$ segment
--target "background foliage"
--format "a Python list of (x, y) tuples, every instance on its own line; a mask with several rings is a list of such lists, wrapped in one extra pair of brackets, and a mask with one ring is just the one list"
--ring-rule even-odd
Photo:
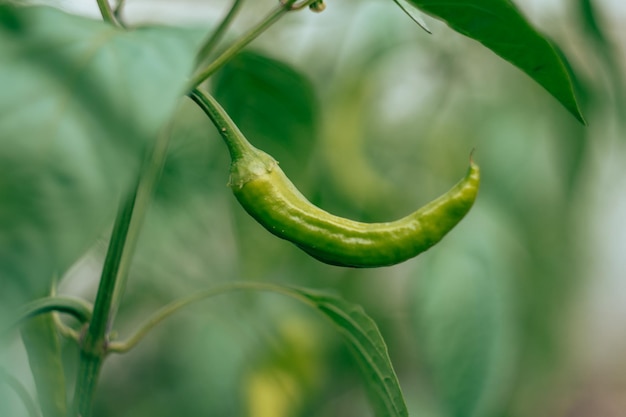
[[(141, 240), (119, 319), (121, 335), (133, 329), (144, 316), (175, 297), (218, 283), (238, 279), (278, 282), (332, 290), (363, 307), (380, 325), (412, 415), (439, 417), (618, 416), (624, 408), (624, 260), (624, 147), (626, 34), (619, 23), (626, 15), (621, 3), (596, 0), (518, 2), (533, 22), (558, 42), (576, 69), (580, 102), (589, 125), (584, 128), (549, 95), (522, 73), (478, 44), (426, 17), (432, 37), (421, 31), (388, 1), (330, 1), (324, 14), (298, 13), (287, 17), (212, 78), (211, 89), (254, 144), (276, 156), (285, 171), (314, 203), (340, 215), (371, 222), (399, 217), (445, 190), (462, 175), (472, 148), (484, 174), (478, 203), (461, 225), (431, 251), (399, 266), (373, 270), (343, 269), (320, 264), (287, 243), (274, 238), (245, 214), (227, 189), (228, 155), (213, 127), (189, 101), (173, 102), (179, 88), (159, 80), (158, 65), (129, 82), (147, 94), (144, 99), (158, 104), (146, 118), (146, 130), (178, 104), (173, 143)], [(242, 293), (211, 300), (167, 321), (129, 354), (111, 358), (104, 370), (95, 408), (95, 416), (225, 415), (259, 417), (372, 415), (354, 360), (330, 324), (292, 302), (272, 295)], [(127, 21), (159, 21), (204, 27), (219, 16), (228, 3), (127, 1)], [(69, 179), (59, 172), (60, 181), (78, 181), (63, 201), (94, 203), (92, 214), (106, 223), (113, 214), (103, 202), (125, 189), (140, 159), (114, 166), (109, 183), (93, 185), (89, 178)], [(62, 281), (58, 292), (92, 297), (106, 245), (104, 235), (101, 244), (91, 250)], [(65, 128), (118, 137), (121, 147), (142, 147), (149, 130), (121, 138), (113, 114), (105, 129), (81, 118)], [(72, 149), (71, 154), (58, 150), (62, 168), (74, 163), (120, 163), (114, 149)], [(11, 105), (5, 104), (0, 121), (22, 129), (46, 129), (46, 119), (11, 114)], [(48, 233), (65, 260), (85, 245), (74, 240), (70, 229)], [(22, 380), (29, 381), (28, 363), (17, 340), (3, 359)], [(163, 56), (191, 53), (198, 33), (189, 29), (180, 33), (180, 43), (161, 45)], [(245, 28), (271, 1), (247, 3), (235, 28)], [(26, 187), (0, 196), (3, 210), (19, 210), (21, 200), (31, 194)], [(43, 168), (19, 166), (17, 158), (0, 163), (0, 179)], [(1, 386), (0, 399), (15, 416), (25, 412), (12, 392)], [(55, 90), (66, 75), (61, 71), (30, 88)], [(66, 373), (72, 374), (76, 352), (71, 343), (64, 342)], [(0, 255), (3, 265), (43, 266), (1, 257), (14, 253), (5, 251)], [(20, 82), (0, 77), (1, 89), (20, 88)], [(28, 230), (29, 223), (2, 224), (2, 230)], [(13, 56), (0, 64), (0, 72), (26, 58)], [(80, 228), (79, 219), (67, 212), (67, 223)], [(180, 74), (163, 74), (164, 79), (182, 77), (189, 69), (179, 68)], [(60, 4), (78, 11), (87, 2)], [(42, 152), (23, 145), (18, 152)], [(134, 36), (161, 36), (159, 30)]]

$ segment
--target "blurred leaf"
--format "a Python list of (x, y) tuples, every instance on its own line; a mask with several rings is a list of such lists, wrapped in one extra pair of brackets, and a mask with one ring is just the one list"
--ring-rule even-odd
[(418, 339), (428, 368), (432, 373), (433, 384), (441, 405), (452, 417), (473, 416), (484, 390), (493, 334), (493, 314), (491, 302), (483, 297), (489, 295), (485, 276), (469, 276), (460, 271), (474, 268), (469, 260), (448, 262), (453, 268), (445, 272), (430, 273), (420, 281), (423, 285), (419, 290), (418, 311), (416, 315), (418, 323)]
[(421, 278), (414, 282), (414, 317), (417, 341), (421, 356), (440, 407), (450, 417), (470, 417), (488, 416), (500, 408), (509, 392), (511, 376), (514, 366), (514, 337), (516, 329), (511, 310), (509, 262), (521, 256), (509, 221), (483, 202), (479, 202), (480, 206), (468, 222), (464, 223), (451, 239), (443, 243), (439, 251), (429, 253), (420, 266)]
[(19, 407), (20, 411), (25, 410), (28, 417), (39, 417), (40, 413), (36, 403), (22, 382), (7, 372), (0, 366), (0, 411), (3, 415), (12, 416), (16, 415), (16, 408), (10, 400), (17, 399), (20, 404), (16, 407)]
[(293, 290), (307, 299), (315, 307), (329, 318), (335, 325), (352, 351), (364, 374), (370, 400), (375, 408), (377, 417), (396, 417), (408, 416), (408, 412), (400, 386), (387, 351), (386, 345), (375, 322), (368, 316), (360, 306), (349, 303), (338, 297), (324, 293), (297, 288)]
[(266, 340), (256, 344), (254, 364), (246, 376), (244, 383), (249, 417), (284, 417), (300, 415), (307, 404), (319, 389), (322, 382), (321, 377), (327, 367), (321, 357), (328, 339), (325, 334), (328, 330), (319, 330), (319, 322), (308, 316), (296, 314), (292, 307), (287, 315), (282, 313), (276, 331), (265, 336)]
[(602, 28), (598, 21), (595, 0), (579, 0), (578, 3), (579, 9), (584, 25), (588, 32), (592, 34), (597, 42), (606, 48), (610, 43)]
[[(207, 416), (245, 416), (245, 403), (241, 395), (242, 375), (252, 354), (257, 348), (250, 340), (245, 331), (254, 319), (251, 315), (222, 304), (217, 307), (209, 306), (188, 312), (163, 323), (163, 327), (149, 336), (145, 343), (141, 343), (124, 356), (112, 356), (107, 364), (109, 370), (102, 378), (98, 388), (103, 394), (95, 397), (94, 416), (138, 417)], [(145, 299), (144, 306), (151, 300)]]
[[(586, 30), (591, 35), (595, 45), (594, 52), (598, 54), (601, 61), (608, 73), (609, 77), (609, 84), (605, 86), (609, 91), (596, 92), (596, 98), (600, 100), (608, 96), (613, 96), (616, 103), (615, 108), (619, 120), (624, 121), (623, 115), (626, 110), (626, 83), (624, 80), (624, 73), (622, 69), (621, 58), (614, 41), (611, 37), (603, 28), (601, 17), (599, 13), (600, 9), (596, 1), (592, 0), (580, 0), (577, 2), (578, 8), (578, 12)], [(597, 68), (602, 71), (605, 68)]]
[(231, 278), (239, 266), (237, 246), (230, 212), (233, 196), (227, 184), (229, 165), (228, 152), (211, 121), (191, 100), (183, 100), (177, 110), (170, 131), (170, 140), (167, 157), (148, 213), (144, 222), (133, 262), (133, 278), (126, 289), (123, 305), (141, 315), (147, 299), (153, 302), (165, 302), (180, 291), (186, 292), (192, 282), (222, 281)]
[(23, 342), (26, 349), (31, 370), (37, 389), (37, 395), (44, 417), (66, 417), (67, 411), (67, 404), (65, 375), (61, 358), (61, 350), (53, 314), (47, 314), (32, 318), (22, 325), (21, 332)]
[[(554, 114), (554, 118), (558, 118), (561, 120), (552, 124), (555, 130), (556, 136), (560, 142), (559, 145), (559, 156), (563, 171), (562, 174), (565, 180), (564, 189), (570, 196), (577, 191), (577, 186), (584, 173), (585, 164), (588, 152), (588, 148), (590, 143), (591, 133), (590, 129), (577, 123), (572, 122), (568, 116), (560, 112)], [(574, 89), (579, 100), (581, 109), (586, 113), (590, 112), (597, 103), (593, 102), (598, 98), (598, 93), (589, 79), (580, 77), (573, 69), (565, 55), (558, 46), (554, 46), (558, 54), (559, 53), (570, 75)]]
[(256, 52), (244, 51), (236, 56), (215, 75), (213, 87), (215, 96), (220, 102), (250, 141), (255, 145), (271, 154), (284, 165), (286, 172), (292, 171), (301, 172), (303, 160), (292, 161), (294, 154), (307, 155), (312, 146), (315, 136), (317, 103), (312, 85), (299, 71), (284, 63)]
[(329, 178), (330, 185), (323, 184), (327, 188), (336, 188), (343, 205), (357, 207), (359, 212), (368, 211), (378, 213), (390, 209), (390, 203), (400, 193), (374, 165), (366, 150), (367, 129), (368, 109), (366, 105), (367, 100), (375, 98), (371, 90), (373, 82), (364, 71), (359, 74), (355, 74), (336, 87), (325, 106), (324, 113), (323, 133), (320, 137), (320, 144), (324, 161), (324, 172)]
[(15, 303), (45, 292), (53, 272), (63, 273), (102, 233), (114, 214), (119, 196), (126, 191), (136, 174), (144, 153), (174, 109), (180, 97), (193, 62), (195, 46), (201, 34), (193, 31), (161, 27), (148, 27), (126, 32), (97, 21), (71, 15), (46, 7), (19, 8), (0, 5), (0, 15), (13, 16), (2, 20), (0, 28), (0, 54), (3, 58), (0, 74), (2, 93), (0, 97), (0, 260), (0, 275), (3, 298)]
[(167, 157), (155, 191), (154, 204), (172, 211), (180, 211), (185, 201), (201, 194), (208, 196), (210, 201), (212, 195), (206, 191), (216, 189), (221, 192), (228, 191), (226, 184), (228, 180), (228, 152), (212, 123), (200, 109), (190, 100), (184, 100), (178, 106), (171, 129), (170, 140)]
[(406, 0), (426, 13), (447, 23), (451, 28), (468, 37), (478, 41), (501, 57), (526, 73), (557, 99), (564, 107), (582, 123), (585, 123), (577, 102), (568, 73), (560, 57), (555, 51), (551, 43), (543, 35), (536, 31), (510, 0), (470, 0), (454, 3), (438, 0)]

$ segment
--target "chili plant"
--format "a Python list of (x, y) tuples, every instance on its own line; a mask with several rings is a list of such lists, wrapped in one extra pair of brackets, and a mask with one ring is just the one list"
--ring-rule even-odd
[[(101, 372), (109, 356), (130, 351), (159, 323), (190, 305), (221, 294), (245, 291), (273, 292), (295, 299), (321, 313), (334, 325), (362, 369), (368, 397), (378, 416), (408, 416), (408, 410), (383, 337), (375, 322), (360, 307), (328, 292), (267, 282), (242, 281), (213, 286), (175, 300), (152, 314), (128, 339), (115, 339), (116, 319), (144, 222), (164, 167), (180, 101), (197, 102), (226, 141), (232, 158), (231, 187), (244, 208), (270, 232), (294, 243), (315, 259), (340, 267), (379, 267), (404, 262), (438, 243), (467, 214), (477, 197), (479, 178), (477, 165), (472, 161), (468, 175), (448, 193), (398, 222), (358, 222), (332, 215), (307, 201), (281, 171), (273, 157), (251, 145), (212, 93), (212, 81), (226, 65), (243, 56), (245, 47), (289, 14), (308, 11), (333, 13), (333, 5), (319, 0), (282, 0), (240, 35), (228, 31), (245, 2), (234, 0), (228, 12), (210, 31), (170, 26), (133, 26), (124, 21), (124, 1), (112, 6), (105, 0), (97, 0), (102, 20), (72, 15), (52, 7), (0, 3), (0, 81), (0, 269), (2, 350), (21, 334), (36, 387), (36, 400), (3, 363), (0, 380), (23, 405), (29, 416), (90, 416)], [(442, 21), (452, 29), (480, 43), (527, 74), (584, 124), (564, 59), (547, 38), (535, 29), (509, 0), (473, 0), (457, 3), (415, 0), (394, 2), (426, 31), (420, 12)], [(113, 223), (94, 301), (56, 293), (56, 287), (75, 263)], [(75, 378), (67, 378), (62, 363), (60, 337), (72, 340), (77, 348)], [(59, 319), (59, 315), (73, 316), (77, 325)]]

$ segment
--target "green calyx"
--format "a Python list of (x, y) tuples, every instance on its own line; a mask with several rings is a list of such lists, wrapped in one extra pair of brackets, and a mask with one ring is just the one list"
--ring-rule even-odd
[(270, 155), (260, 150), (255, 148), (250, 145), (250, 149), (242, 153), (237, 159), (233, 159), (230, 168), (230, 176), (228, 184), (234, 191), (242, 189), (249, 182), (257, 178), (270, 173), (274, 170), (278, 168), (278, 162)]

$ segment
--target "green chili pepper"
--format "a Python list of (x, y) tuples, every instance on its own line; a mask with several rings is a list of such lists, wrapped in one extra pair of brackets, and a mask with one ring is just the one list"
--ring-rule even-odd
[(245, 210), (271, 233), (293, 243), (313, 257), (328, 264), (352, 267), (378, 267), (396, 264), (411, 258), (428, 249), (438, 242), (468, 213), (476, 198), (480, 182), (479, 167), (471, 161), (465, 177), (445, 194), (409, 215), (393, 222), (371, 223), (358, 222), (332, 215), (309, 202), (296, 188), (279, 167), (273, 157), (251, 145), (216, 100), (195, 89), (190, 95), (215, 124), (228, 147), (232, 159), (229, 185), (238, 200)]

